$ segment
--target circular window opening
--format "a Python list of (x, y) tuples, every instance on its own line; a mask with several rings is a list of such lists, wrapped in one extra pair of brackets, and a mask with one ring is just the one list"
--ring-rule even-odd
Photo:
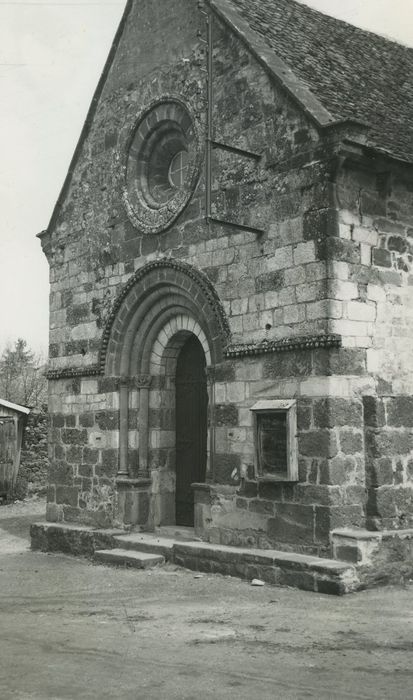
[(199, 174), (201, 151), (199, 135), (195, 121), (187, 108), (177, 99), (158, 103), (142, 114), (140, 119), (130, 142), (126, 170), (126, 182), (125, 201), (129, 215), (133, 222), (144, 231), (155, 232), (167, 228), (187, 204), (195, 188)]
[(189, 167), (189, 159), (188, 152), (184, 150), (177, 153), (172, 159), (169, 166), (168, 178), (171, 185), (176, 189), (180, 189), (184, 186), (188, 171)]

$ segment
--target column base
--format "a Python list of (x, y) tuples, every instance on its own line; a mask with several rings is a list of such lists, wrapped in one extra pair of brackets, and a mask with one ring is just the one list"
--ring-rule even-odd
[(150, 492), (152, 484), (151, 479), (135, 478), (125, 478), (117, 477), (116, 482), (118, 489), (118, 519), (125, 525), (139, 526), (144, 529), (148, 528), (150, 512)]

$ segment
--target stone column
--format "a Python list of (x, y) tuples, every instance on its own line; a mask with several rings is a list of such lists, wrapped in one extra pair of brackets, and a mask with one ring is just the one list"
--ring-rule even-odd
[(138, 479), (149, 479), (148, 451), (149, 443), (149, 432), (148, 428), (149, 422), (149, 391), (152, 377), (149, 375), (140, 375), (135, 378), (135, 384), (138, 390), (139, 396), (139, 411), (138, 420), (139, 442), (139, 456)]
[(119, 396), (120, 412), (119, 435), (119, 459), (118, 478), (128, 478), (129, 474), (128, 463), (128, 418), (129, 396), (129, 378), (124, 376), (119, 378)]

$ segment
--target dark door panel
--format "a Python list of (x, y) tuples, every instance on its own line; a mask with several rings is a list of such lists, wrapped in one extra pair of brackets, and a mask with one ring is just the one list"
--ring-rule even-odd
[(176, 525), (194, 526), (194, 507), (193, 492), (191, 488), (193, 482), (205, 482), (207, 447), (207, 407), (208, 401), (205, 368), (205, 357), (203, 349), (198, 339), (194, 335), (184, 345), (178, 358), (176, 376)]

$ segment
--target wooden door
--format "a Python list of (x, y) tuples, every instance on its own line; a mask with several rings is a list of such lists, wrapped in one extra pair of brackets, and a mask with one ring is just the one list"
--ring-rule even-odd
[(12, 487), (16, 476), (15, 471), (15, 461), (17, 445), (16, 424), (14, 417), (0, 417), (0, 494), (7, 494)]
[(205, 482), (207, 449), (207, 411), (208, 399), (205, 369), (206, 363), (203, 349), (198, 339), (194, 335), (185, 343), (178, 357), (176, 375), (176, 525), (194, 526), (194, 497), (191, 483), (201, 483)]

